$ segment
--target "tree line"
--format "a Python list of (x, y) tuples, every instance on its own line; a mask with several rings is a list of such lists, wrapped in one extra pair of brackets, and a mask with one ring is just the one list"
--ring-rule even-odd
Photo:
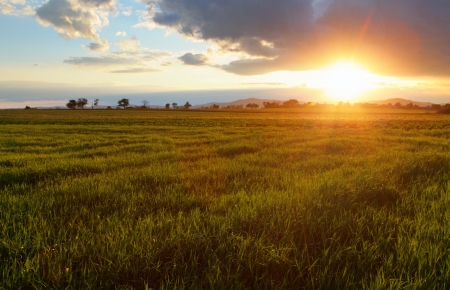
[[(77, 100), (71, 100), (65, 105), (70, 109), (84, 109), (87, 104), (88, 106), (88, 100), (85, 98), (80, 98)], [(188, 100), (184, 105), (180, 106), (175, 102), (171, 104), (169, 103), (165, 104), (165, 109), (188, 109), (192, 107)], [(124, 109), (130, 108), (129, 109), (136, 107), (130, 107), (130, 100), (126, 98), (122, 98), (122, 99), (118, 101), (117, 108), (121, 107)], [(242, 105), (230, 105), (226, 106), (223, 106), (222, 109), (242, 109), (245, 107)], [(245, 108), (254, 109), (259, 108), (259, 105), (255, 103), (248, 103)], [(209, 107), (202, 107), (202, 109), (220, 109), (220, 105), (214, 104)], [(150, 101), (145, 100), (141, 101), (142, 104), (143, 105), (137, 108), (148, 108), (149, 102)], [(97, 107), (100, 99), (95, 99), (92, 103), (92, 110), (96, 105)], [(107, 109), (112, 109), (112, 107), (108, 105)], [(30, 107), (27, 106), (26, 109)]]
[[(88, 100), (85, 98), (80, 98), (77, 100), (71, 100), (66, 104), (67, 108), (72, 109), (84, 109), (87, 104), (88, 106)], [(136, 108), (134, 107), (130, 107), (130, 100), (126, 98), (121, 98), (117, 103), (117, 108), (123, 107), (121, 108), (125, 109), (130, 108)], [(178, 106), (178, 104), (173, 102), (172, 107), (175, 109), (188, 109), (193, 106), (188, 102), (187, 102), (182, 106)], [(141, 101), (142, 105), (143, 106), (137, 107), (140, 108), (148, 108), (149, 102), (150, 101), (145, 100)], [(99, 99), (95, 99), (92, 103), (92, 109), (99, 104)], [(169, 103), (165, 105), (165, 109), (170, 109), (170, 105)], [(108, 106), (107, 109), (112, 109), (111, 106)], [(27, 105), (25, 109), (30, 109)]]
[[(414, 109), (425, 109), (434, 110), (439, 112), (450, 111), (450, 104), (440, 105), (442, 104), (432, 104), (426, 107), (421, 107), (416, 104), (410, 103), (403, 105), (399, 102), (394, 104), (390, 103), (386, 104), (362, 103), (356, 103), (352, 104), (349, 102), (338, 102), (335, 106), (334, 104), (307, 102), (301, 103), (295, 99), (291, 99), (284, 102), (279, 102), (275, 101), (271, 102), (263, 102), (263, 108), (295, 108), (316, 107), (321, 108), (325, 107), (362, 108), (379, 108)], [(99, 99), (96, 99), (90, 102), (85, 98), (79, 98), (76, 100), (71, 100), (65, 105), (70, 109), (83, 109), (90, 104), (92, 110), (93, 108), (99, 105)], [(149, 108), (149, 101), (145, 100), (141, 101), (142, 106), (130, 107), (130, 100), (126, 98), (122, 98), (117, 103), (117, 108), (129, 109), (134, 108)], [(199, 109), (245, 109), (243, 104), (237, 105), (229, 105), (220, 107), (218, 104), (213, 104), (208, 107), (202, 107)], [(171, 104), (169, 103), (165, 104), (165, 109), (188, 109), (193, 106), (187, 101), (184, 105), (180, 106), (175, 102)], [(259, 108), (259, 105), (255, 103), (247, 103), (245, 108), (250, 109), (255, 109)], [(28, 105), (24, 109), (31, 109)], [(110, 105), (106, 109), (112, 109)]]
[(285, 102), (275, 102), (277, 101), (269, 102), (263, 102), (264, 108), (294, 108), (317, 107), (324, 107), (361, 108), (383, 108), (406, 109), (428, 109), (437, 111), (450, 108), (450, 104), (441, 105), (439, 104), (432, 104), (427, 107), (421, 107), (411, 102), (403, 106), (400, 102), (394, 104), (390, 103), (385, 104), (367, 103), (357, 103), (351, 104), (349, 101), (345, 102), (341, 101), (336, 104), (318, 103), (310, 102), (300, 103), (298, 100), (292, 99)]
[[(80, 98), (77, 100), (69, 100), (69, 102), (65, 105), (70, 109), (75, 109), (77, 108), (84, 109), (85, 106), (88, 105), (88, 100), (85, 98)], [(99, 100), (100, 99), (96, 99), (92, 101), (91, 105), (93, 110), (94, 106), (98, 106)]]

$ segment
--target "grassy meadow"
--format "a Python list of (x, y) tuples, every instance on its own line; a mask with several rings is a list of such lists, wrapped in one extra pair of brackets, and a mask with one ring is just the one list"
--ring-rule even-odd
[(306, 109), (286, 111), (281, 110), (227, 111), (212, 112), (160, 110), (0, 110), (0, 289), (450, 289), (450, 116), (418, 112), (354, 111), (336, 112)]

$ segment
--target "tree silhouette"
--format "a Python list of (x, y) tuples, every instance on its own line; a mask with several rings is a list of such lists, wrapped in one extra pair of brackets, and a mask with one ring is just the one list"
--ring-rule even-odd
[(94, 106), (98, 106), (99, 99), (95, 99), (92, 103), (92, 108), (93, 110)]
[(259, 107), (259, 105), (255, 103), (250, 103), (246, 105), (246, 107), (251, 109), (255, 109)]
[(79, 98), (77, 102), (77, 107), (82, 108), (80, 109), (84, 109), (84, 105), (85, 107), (88, 103), (88, 100), (85, 98)]
[(65, 105), (70, 109), (76, 109), (76, 108), (78, 105), (76, 100), (71, 100)]
[(147, 108), (147, 107), (149, 103), (150, 102), (146, 100), (142, 100), (144, 101), (141, 101), (142, 105), (142, 108)]
[(404, 107), (407, 109), (413, 109), (414, 107), (415, 106), (411, 103), (408, 104)]
[(290, 100), (283, 103), (283, 106), (286, 107), (298, 107), (299, 105), (299, 104), (298, 100), (294, 99), (290, 99)]
[(165, 109), (170, 109), (170, 105), (168, 102), (165, 106)]
[(189, 109), (192, 105), (188, 102), (186, 102), (184, 106), (185, 109)]
[(177, 103), (172, 103), (172, 107), (175, 109), (179, 107), (178, 106)]
[(432, 104), (431, 107), (432, 109), (437, 110), (441, 109), (442, 106), (439, 104)]
[(263, 106), (266, 108), (278, 108), (280, 107), (277, 101), (276, 103), (275, 101), (273, 102), (263, 102)]
[(125, 108), (129, 105), (129, 99), (124, 98), (118, 101), (118, 106)]

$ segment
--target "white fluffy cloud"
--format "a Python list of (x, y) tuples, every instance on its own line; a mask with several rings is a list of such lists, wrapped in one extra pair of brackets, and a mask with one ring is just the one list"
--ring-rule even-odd
[(40, 7), (36, 9), (37, 20), (44, 26), (48, 26), (52, 25), (57, 32), (62, 36), (66, 38), (71, 38), (82, 37), (98, 41), (101, 41), (98, 33), (103, 27), (109, 24), (108, 15), (114, 10), (115, 4), (115, 0), (50, 0)]
[(26, 0), (0, 0), (0, 13), (2, 14), (19, 16), (23, 16), (28, 15), (28, 16), (36, 14), (35, 13), (34, 9), (31, 5), (27, 4)]

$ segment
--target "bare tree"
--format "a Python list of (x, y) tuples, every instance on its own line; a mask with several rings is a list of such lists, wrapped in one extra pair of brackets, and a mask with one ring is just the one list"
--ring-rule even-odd
[(150, 102), (146, 100), (142, 100), (144, 101), (141, 101), (142, 105), (142, 108), (147, 108), (147, 107), (149, 103)]

